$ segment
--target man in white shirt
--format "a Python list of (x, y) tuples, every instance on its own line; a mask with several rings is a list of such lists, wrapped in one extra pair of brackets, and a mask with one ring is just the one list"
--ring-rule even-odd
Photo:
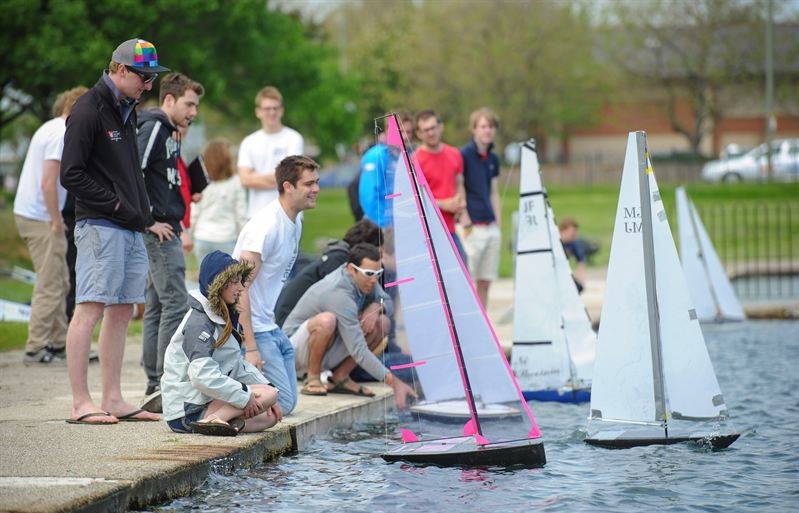
[(302, 155), (304, 151), (304, 139), (296, 130), (283, 126), (282, 119), (284, 112), (281, 94), (276, 87), (266, 86), (259, 91), (255, 99), (255, 115), (261, 122), (261, 128), (248, 136), (241, 142), (238, 152), (238, 162), (239, 174), (242, 185), (248, 192), (248, 218), (252, 218), (259, 210), (278, 197), (278, 188), (275, 176), (276, 167), (285, 157), (293, 155)]
[(237, 260), (247, 260), (254, 264), (255, 268), (239, 300), (241, 311), (239, 320), (242, 330), (245, 358), (252, 364), (261, 369), (266, 377), (279, 390), (278, 403), (286, 416), (295, 408), (297, 400), (297, 379), (293, 346), (288, 338), (275, 322), (274, 308), (281, 289), (289, 274), (296, 258), (302, 230), (303, 210), (315, 208), (319, 187), (318, 164), (306, 156), (288, 156), (280, 162), (275, 171), (279, 197), (260, 210), (249, 220), (240, 233), (232, 256)]
[(37, 277), (31, 303), (31, 314), (24, 363), (63, 364), (67, 330), (66, 299), (70, 287), (66, 256), (67, 247), (66, 226), (61, 215), (66, 199), (66, 190), (61, 186), (59, 176), (67, 118), (75, 101), (87, 91), (87, 87), (77, 87), (59, 94), (53, 106), (54, 118), (44, 123), (34, 134), (30, 142), (20, 177), (14, 204), (15, 221), (20, 235), (28, 248)]

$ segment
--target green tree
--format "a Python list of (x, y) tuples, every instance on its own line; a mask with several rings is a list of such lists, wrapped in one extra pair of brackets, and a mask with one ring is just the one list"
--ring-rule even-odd
[[(749, 98), (750, 108), (761, 109), (761, 104), (750, 100), (762, 96), (764, 50), (765, 6), (763, 0), (620, 0), (612, 3), (604, 21), (605, 46), (606, 54), (644, 94), (651, 101), (658, 102), (668, 117), (672, 129), (686, 138), (695, 155), (701, 155), (701, 145), (730, 110), (740, 106), (742, 98)], [(792, 52), (794, 60), (798, 41), (783, 41), (776, 44), (795, 48)]]
[[(592, 28), (588, 18), (578, 4), (548, 0), (501, 0), (478, 2), (451, 0), (421, 1), (372, 1), (352, 2), (342, 7), (344, 20), (363, 20), (357, 31), (349, 30), (341, 46), (350, 66), (356, 63), (362, 87), (359, 104), (366, 115), (375, 116), (397, 108), (418, 109), (435, 108), (447, 121), (446, 139), (458, 145), (469, 137), (468, 115), (475, 108), (488, 105), (497, 111), (501, 118), (500, 137), (503, 141), (567, 136), (573, 125), (587, 126), (596, 121), (601, 106), (612, 86), (612, 74), (594, 57)], [(342, 41), (336, 34), (350, 27), (341, 25), (340, 12), (334, 15), (327, 26), (334, 40)]]
[(351, 142), (358, 134), (357, 113), (351, 106), (357, 92), (357, 83), (338, 73), (336, 52), (311, 36), (315, 27), (306, 27), (297, 17), (270, 10), (264, 0), (136, 0), (106, 0), (99, 2), (88, 0), (1, 0), (0, 5), (3, 15), (0, 25), (0, 40), (5, 50), (0, 58), (0, 129), (27, 111), (42, 119), (47, 119), (50, 105), (58, 92), (78, 84), (93, 85), (109, 62), (112, 49), (124, 39), (139, 36), (154, 42), (159, 52), (159, 60), (172, 69), (184, 72), (203, 83), (206, 89), (205, 106), (217, 110), (230, 122), (257, 124), (253, 114), (255, 94), (263, 85), (276, 85), (284, 95), (287, 106), (286, 122), (297, 128), (329, 154), (338, 141)]

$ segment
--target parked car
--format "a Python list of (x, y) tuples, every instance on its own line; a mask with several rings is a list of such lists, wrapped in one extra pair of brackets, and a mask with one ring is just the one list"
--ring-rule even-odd
[[(732, 182), (765, 180), (767, 176), (767, 165), (766, 142), (746, 153), (712, 161), (706, 163), (702, 170), (701, 175), (704, 180), (719, 182)], [(772, 148), (771, 157), (775, 180), (786, 181), (799, 181), (799, 139), (772, 140)]]

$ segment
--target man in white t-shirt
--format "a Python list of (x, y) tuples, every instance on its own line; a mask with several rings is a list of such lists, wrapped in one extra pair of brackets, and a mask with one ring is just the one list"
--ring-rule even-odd
[(239, 299), (241, 312), (239, 320), (242, 330), (245, 358), (252, 364), (261, 369), (266, 377), (279, 390), (278, 403), (286, 416), (295, 408), (297, 400), (297, 379), (293, 346), (288, 338), (275, 322), (274, 308), (281, 289), (288, 276), (296, 258), (302, 230), (303, 210), (315, 208), (319, 189), (318, 164), (306, 156), (288, 156), (280, 162), (275, 171), (279, 197), (260, 210), (249, 220), (240, 233), (232, 257), (238, 260), (249, 260), (255, 267), (249, 281)]
[(60, 184), (60, 163), (62, 156), (67, 118), (75, 101), (88, 90), (84, 87), (77, 87), (60, 94), (53, 105), (54, 118), (44, 123), (34, 134), (30, 142), (24, 162), (14, 203), (15, 220), (20, 236), (28, 248), (37, 277), (31, 303), (31, 314), (24, 363), (63, 364), (67, 330), (66, 299), (70, 287), (66, 256), (67, 247), (66, 226), (61, 215), (66, 199), (66, 191)]
[(261, 128), (248, 136), (241, 142), (238, 152), (238, 162), (239, 174), (242, 185), (248, 192), (248, 218), (252, 218), (259, 210), (278, 197), (278, 190), (275, 174), (276, 167), (285, 157), (293, 155), (302, 155), (304, 151), (304, 141), (300, 133), (293, 129), (283, 126), (282, 119), (284, 112), (281, 94), (276, 87), (266, 86), (259, 91), (255, 99), (255, 115), (261, 122)]

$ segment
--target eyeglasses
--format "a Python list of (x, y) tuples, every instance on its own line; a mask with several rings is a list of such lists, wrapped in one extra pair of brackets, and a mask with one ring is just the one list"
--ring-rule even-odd
[(369, 278), (373, 277), (378, 278), (384, 273), (384, 269), (375, 270), (369, 269), (363, 269), (358, 266), (354, 264), (351, 264), (354, 268), (366, 277)]
[(144, 84), (148, 84), (153, 82), (157, 78), (158, 74), (156, 73), (151, 73), (145, 72), (138, 70), (134, 67), (130, 66), (125, 66), (127, 70), (135, 74), (142, 80)]

